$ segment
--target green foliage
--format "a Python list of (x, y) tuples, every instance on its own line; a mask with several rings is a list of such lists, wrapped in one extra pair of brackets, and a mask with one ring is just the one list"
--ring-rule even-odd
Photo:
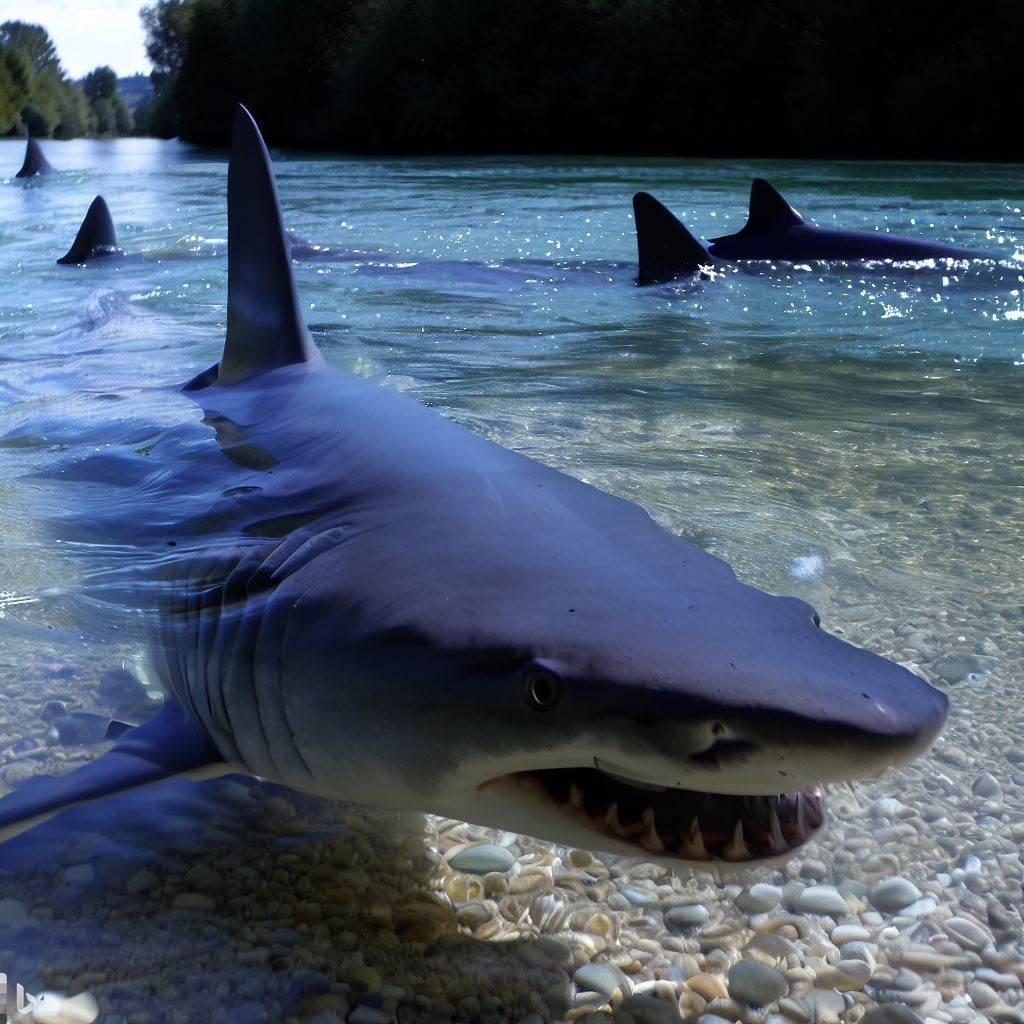
[[(0, 25), (0, 131), (7, 132), (22, 125), (34, 136), (74, 137), (94, 132), (96, 125), (96, 116), (83, 91), (66, 77), (53, 43), (43, 27), (18, 21), (6, 21)], [(107, 73), (111, 69), (96, 69)]]
[(145, 116), (164, 131), (196, 141), (226, 143), (235, 101), (247, 102), (274, 143), (363, 150), (625, 152), (675, 154), (916, 156), (1020, 159), (1022, 147), (1005, 105), (1017, 93), (1015, 41), (1024, 35), (1024, 3), (996, 0), (965, 19), (953, 8), (912, 0), (902, 4), (872, 0), (769, 0), (739, 5), (731, 0), (329, 0), (157, 0), (143, 13), (160, 93)]
[(0, 134), (7, 134), (17, 122), (20, 111), (29, 97), (31, 84), (31, 75), (28, 64), (23, 55), (6, 45), (0, 44)]
[(117, 74), (108, 66), (99, 66), (83, 78), (82, 91), (88, 101), (96, 133), (102, 135), (130, 135), (134, 128), (134, 119), (123, 97), (118, 90)]

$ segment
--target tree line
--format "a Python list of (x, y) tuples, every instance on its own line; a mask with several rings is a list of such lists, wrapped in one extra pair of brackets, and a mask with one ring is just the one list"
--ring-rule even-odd
[(275, 144), (347, 150), (427, 152), (541, 152), (1021, 159), (1016, 117), (1018, 40), (1024, 37), (1024, 3), (993, 0), (964, 16), (960, 8), (915, 0), (774, 0), (750, 4), (733, 0), (302, 0), (158, 0), (143, 13), (158, 92), (150, 124), (153, 131), (203, 143), (226, 143), (235, 101), (247, 102)]
[(116, 73), (108, 66), (97, 67), (79, 83), (71, 80), (64, 70), (54, 43), (42, 26), (16, 21), (5, 21), (0, 26), (0, 134), (28, 131), (34, 137), (70, 138), (86, 135), (124, 135), (132, 133), (135, 126), (132, 113), (119, 92)]

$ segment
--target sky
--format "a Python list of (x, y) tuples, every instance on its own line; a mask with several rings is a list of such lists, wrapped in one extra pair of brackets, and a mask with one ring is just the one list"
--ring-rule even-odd
[(43, 25), (54, 41), (66, 72), (73, 78), (79, 78), (97, 66), (107, 64), (121, 77), (138, 72), (147, 73), (152, 69), (144, 48), (145, 36), (138, 14), (145, 0), (0, 0), (0, 21), (20, 20)]

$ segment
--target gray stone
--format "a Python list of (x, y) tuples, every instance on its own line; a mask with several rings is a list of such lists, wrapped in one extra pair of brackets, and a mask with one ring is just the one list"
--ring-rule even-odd
[(754, 960), (744, 960), (733, 965), (729, 972), (727, 985), (730, 997), (738, 1002), (758, 1006), (762, 1006), (787, 996), (789, 989), (789, 983), (783, 975), (773, 968)]
[(778, 906), (782, 897), (782, 891), (779, 887), (765, 883), (758, 883), (749, 888), (736, 897), (735, 903), (738, 909), (744, 913), (750, 915), (768, 912)]
[(507, 872), (515, 862), (515, 857), (508, 849), (491, 844), (483, 843), (465, 848), (450, 859), (449, 865), (456, 870), (468, 873), (481, 874), (492, 872)]
[(608, 998), (612, 997), (616, 990), (620, 990), (624, 995), (632, 993), (632, 984), (622, 971), (612, 965), (588, 963), (577, 970), (573, 975), (573, 980), (579, 988), (598, 993)]
[(798, 906), (801, 912), (838, 918), (847, 916), (851, 913), (848, 904), (834, 887), (825, 885), (814, 885), (806, 888), (801, 892), (798, 901)]
[(870, 887), (868, 894), (868, 900), (878, 910), (889, 913), (895, 913), (912, 904), (921, 898), (921, 892), (910, 882), (904, 878), (897, 876), (876, 883)]
[(708, 920), (709, 912), (702, 904), (684, 904), (672, 907), (665, 912), (664, 917), (665, 924), (671, 931), (680, 932), (701, 926)]
[(999, 782), (994, 776), (989, 773), (984, 773), (977, 777), (972, 785), (972, 793), (976, 796), (986, 799), (997, 800), (1002, 800), (1002, 788)]
[(909, 1007), (904, 1004), (892, 1002), (894, 1003), (883, 1003), (868, 1010), (862, 1019), (861, 1024), (923, 1024), (922, 1017)]

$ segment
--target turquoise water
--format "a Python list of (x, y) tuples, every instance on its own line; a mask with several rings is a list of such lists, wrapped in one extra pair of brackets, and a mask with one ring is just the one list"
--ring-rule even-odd
[[(978, 753), (978, 765), (1010, 778), (1002, 750), (1020, 739), (1019, 693), (1024, 671), (1024, 170), (1014, 166), (515, 158), (385, 160), (274, 153), (288, 230), (320, 250), (304, 249), (295, 269), (309, 325), (329, 361), (407, 392), (478, 432), (645, 505), (662, 523), (727, 559), (747, 582), (814, 602), (825, 626), (910, 665), (951, 692), (950, 741), (975, 750), (979, 731), (1001, 730), (1005, 743)], [(46, 154), (60, 173), (25, 186), (6, 177), (0, 190), (0, 573), (0, 747), (5, 788), (21, 778), (45, 699), (60, 697), (71, 707), (110, 712), (97, 681), (133, 655), (134, 624), (100, 613), (86, 599), (82, 551), (53, 543), (42, 524), (67, 514), (74, 489), (45, 474), (99, 448), (136, 448), (190, 404), (160, 389), (184, 381), (219, 357), (225, 322), (226, 153), (149, 140), (47, 143)], [(806, 217), (821, 223), (922, 235), (989, 252), (993, 258), (952, 274), (947, 268), (760, 267), (662, 287), (636, 289), (630, 196), (639, 187), (655, 193), (699, 236), (721, 235), (742, 225), (752, 176), (767, 176)], [(108, 200), (125, 257), (82, 268), (56, 266), (95, 194)], [(22, 143), (0, 142), (0, 175), (11, 176), (21, 163)], [(53, 749), (30, 757), (33, 768), (52, 767)], [(56, 754), (71, 765), (89, 754), (75, 747)]]

